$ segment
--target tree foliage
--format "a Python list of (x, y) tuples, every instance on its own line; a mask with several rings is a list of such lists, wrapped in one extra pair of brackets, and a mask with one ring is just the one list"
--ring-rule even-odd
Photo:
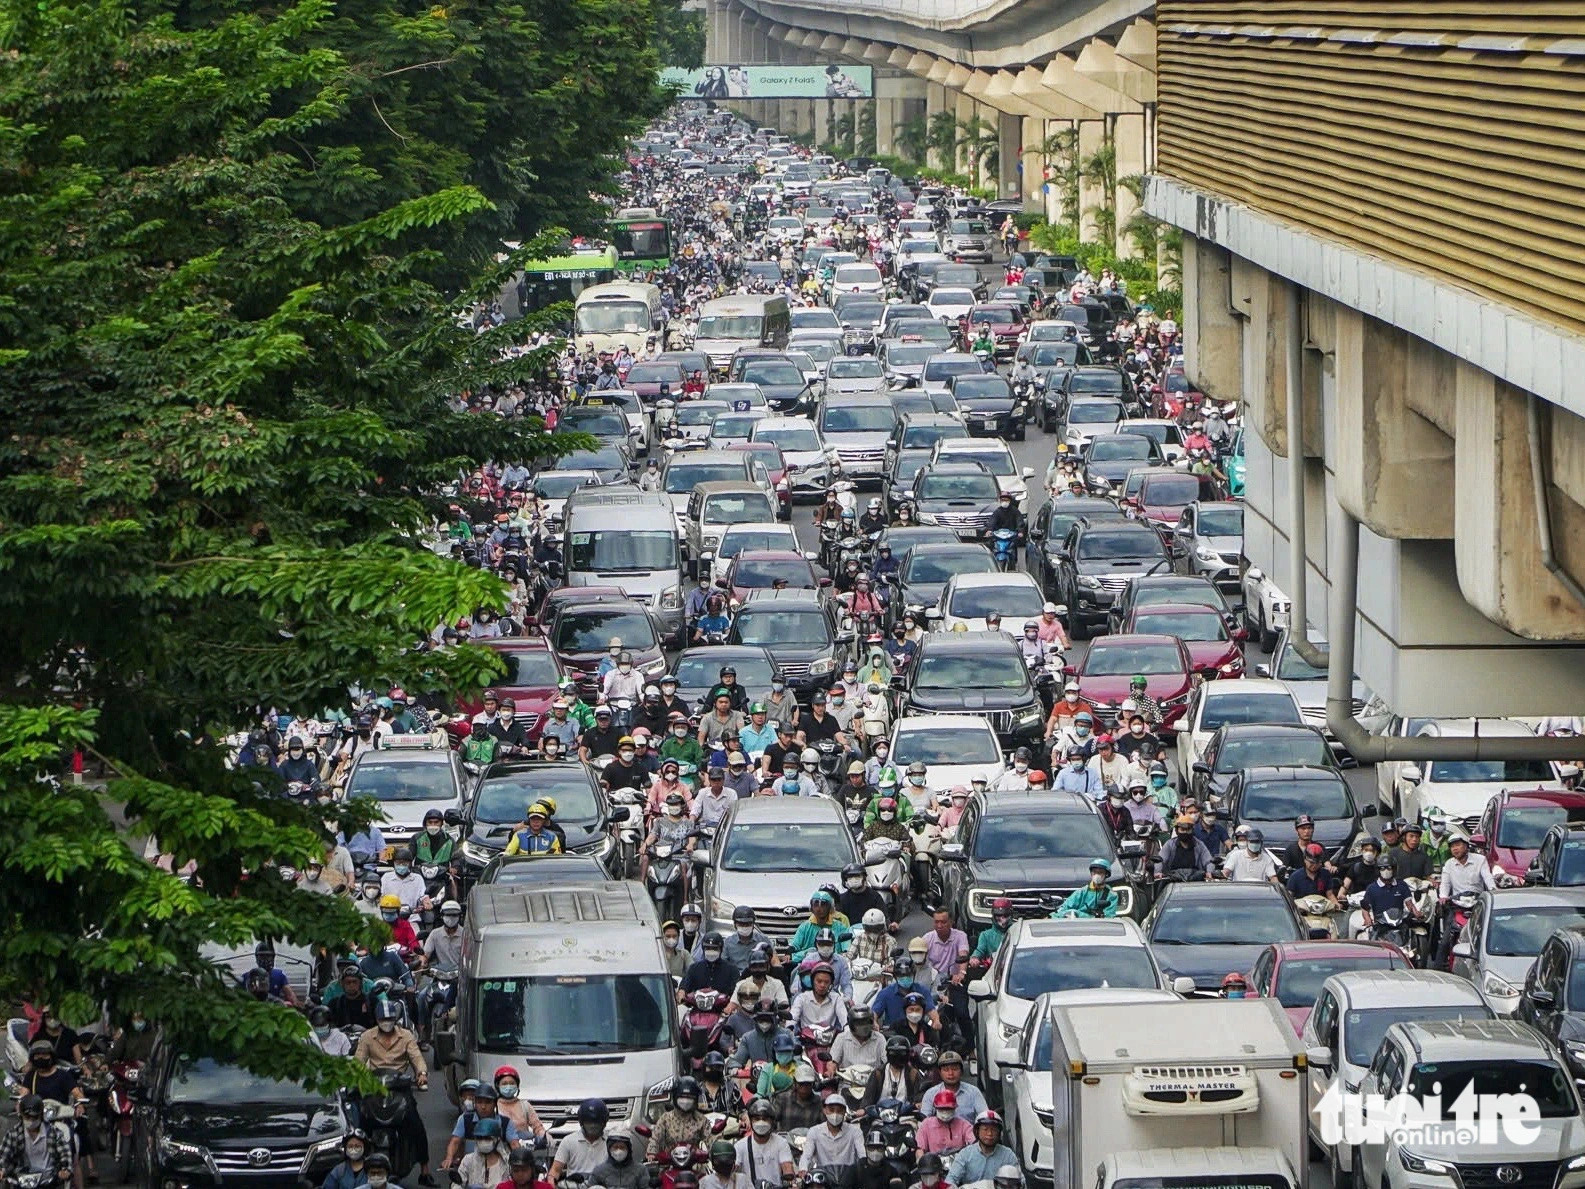
[[(89, 0), (9, 7), (0, 24), (0, 402), (9, 414), (0, 467), (0, 809), (18, 837), (0, 858), (0, 981), (4, 991), (74, 1008), (143, 1006), (186, 1045), (277, 1075), (346, 1080), (306, 1046), (278, 1043), (306, 1032), (301, 1018), (246, 1000), (201, 959), (203, 945), (265, 935), (338, 948), (371, 932), (351, 907), (296, 891), (273, 876), (270, 862), (299, 864), (319, 848), (324, 822), (227, 767), (217, 740), (269, 707), (344, 705), (349, 684), (396, 680), (416, 689), (476, 688), (496, 671), (483, 650), (424, 651), (414, 647), (436, 623), (502, 599), (496, 580), (415, 548), (444, 484), (485, 458), (548, 456), (556, 445), (531, 424), (460, 414), (449, 394), (522, 376), (544, 361), (499, 357), (512, 327), (477, 336), (453, 316), (470, 298), (494, 294), (524, 255), (545, 253), (559, 234), (534, 235), (549, 220), (588, 221), (612, 156), (657, 104), (647, 3), (456, 4), (424, 10), (381, 0), (310, 0), (269, 8), (219, 0), (138, 7)], [(102, 791), (50, 779), (75, 748), (100, 758), (112, 779)], [(143, 832), (194, 873), (190, 883), (144, 862), (128, 839)], [(504, 238), (525, 246), (496, 260)]]

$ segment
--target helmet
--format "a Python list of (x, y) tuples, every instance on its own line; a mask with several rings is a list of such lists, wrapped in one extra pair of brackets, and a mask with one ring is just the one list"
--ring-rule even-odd
[(800, 754), (800, 762), (806, 764), (819, 762), (819, 753), (813, 748), (804, 748)]
[(893, 976), (913, 975), (916, 970), (916, 965), (912, 957), (905, 953), (893, 960)]
[(844, 882), (849, 879), (855, 877), (864, 878), (865, 874), (865, 868), (860, 863), (850, 863), (842, 868), (841, 875)]
[(735, 1162), (735, 1149), (730, 1140), (718, 1139), (711, 1144), (708, 1153), (709, 1160), (712, 1166), (721, 1171), (729, 1170)]
[(501, 1134), (501, 1121), (497, 1118), (476, 1119), (474, 1126), (474, 1139), (488, 1139), (499, 1138)]
[[(603, 1125), (609, 1120), (609, 1111), (606, 1102), (599, 1098), (589, 1098), (581, 1102), (577, 1110), (577, 1121), (580, 1125), (586, 1123), (595, 1123)], [(498, 1081), (502, 1071), (497, 1071), (496, 1077)], [(517, 1071), (511, 1070), (514, 1076)]]
[(724, 945), (724, 940), (721, 934), (715, 931), (711, 931), (704, 936), (701, 943), (701, 949), (722, 949)]
[(676, 1106), (677, 1100), (681, 1097), (692, 1097), (696, 1102), (700, 1094), (700, 1088), (698, 1082), (692, 1076), (684, 1076), (679, 1078), (674, 1082), (671, 1093), (672, 1106)]
[(1030, 749), (1026, 746), (1020, 746), (1014, 751), (1013, 758), (1016, 760), (1030, 761), (1032, 753)]
[(877, 497), (871, 497), (868, 503), (868, 510), (873, 511), (881, 511), (881, 500)]
[(492, 1083), (498, 1085), (503, 1078), (511, 1078), (515, 1080), (519, 1079), (518, 1071), (513, 1067), (509, 1065), (504, 1065), (497, 1068), (492, 1075)]
[(718, 1050), (711, 1050), (704, 1055), (702, 1068), (707, 1073), (714, 1073), (718, 1075), (724, 1075), (726, 1063), (726, 1056)]
[(449, 899), (442, 902), (439, 910), (442, 917), (449, 915), (460, 915), (462, 911), (460, 903), (452, 899)]
[(732, 919), (734, 925), (743, 924), (753, 924), (755, 920), (754, 911), (749, 905), (739, 905), (734, 908)]
[(972, 1122), (975, 1128), (986, 1125), (997, 1127), (999, 1131), (1005, 1128), (1002, 1118), (996, 1111), (988, 1109), (977, 1114)]
[(873, 1026), (875, 1018), (872, 1008), (860, 1005), (851, 1009), (848, 1020), (850, 1028), (860, 1025), (866, 1025)]
[(750, 1118), (775, 1118), (775, 1109), (770, 1101), (763, 1097), (756, 1097), (748, 1106), (747, 1113)]
[(383, 999), (376, 1003), (375, 1008), (376, 1022), (393, 1021), (400, 1021), (402, 1011), (400, 1003), (395, 1001)]
[(957, 1094), (949, 1088), (943, 1086), (937, 1090), (932, 1100), (932, 1106), (936, 1109), (950, 1109), (955, 1111), (957, 1107)]
[(702, 919), (703, 915), (702, 911), (699, 905), (695, 902), (684, 905), (679, 915), (682, 918), (692, 917)]
[(889, 1037), (886, 1042), (886, 1056), (888, 1061), (899, 1064), (908, 1056), (911, 1047), (906, 1037), (894, 1035)]
[(879, 908), (871, 908), (865, 911), (861, 919), (863, 929), (874, 931), (883, 930), (886, 925), (886, 916)]
[(921, 1157), (915, 1166), (915, 1174), (921, 1174), (930, 1173), (938, 1175), (944, 1174), (946, 1166), (938, 1154), (931, 1152)]
[(384, 1153), (376, 1151), (365, 1155), (365, 1170), (383, 1169), (389, 1173), (391, 1166), (390, 1157)]
[(823, 926), (817, 930), (815, 937), (815, 944), (818, 945), (823, 942), (827, 942), (835, 944), (835, 935), (833, 930), (828, 926)]
[(1247, 980), (1243, 974), (1238, 972), (1233, 972), (1226, 975), (1222, 980), (1221, 985), (1224, 990), (1233, 987), (1247, 988)]
[(343, 1148), (348, 1143), (354, 1141), (360, 1142), (365, 1144), (365, 1151), (367, 1151), (367, 1144), (368, 1138), (365, 1132), (360, 1128), (354, 1127), (345, 1132), (342, 1138)]
[(378, 903), (378, 907), (382, 910), (391, 910), (400, 909), (402, 903), (400, 899), (396, 894), (389, 894), (382, 895)]
[(991, 913), (993, 920), (1005, 917), (1010, 917), (1012, 912), (1012, 901), (1006, 897), (996, 897), (991, 904)]
[(508, 1159), (508, 1165), (512, 1168), (534, 1168), (536, 1163), (534, 1149), (528, 1145), (521, 1145), (511, 1150)]

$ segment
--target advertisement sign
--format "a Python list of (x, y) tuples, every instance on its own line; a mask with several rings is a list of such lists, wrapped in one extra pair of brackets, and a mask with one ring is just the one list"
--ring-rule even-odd
[(833, 64), (808, 66), (743, 65), (735, 64), (708, 65), (698, 70), (668, 68), (661, 71), (661, 84), (678, 87), (681, 99), (812, 98), (816, 99), (871, 98), (874, 94), (873, 67), (866, 65)]

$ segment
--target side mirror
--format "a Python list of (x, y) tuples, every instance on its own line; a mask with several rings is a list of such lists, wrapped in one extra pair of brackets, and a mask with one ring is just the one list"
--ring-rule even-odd
[(1262, 663), (1256, 666), (1256, 671), (1258, 677), (1265, 678), (1271, 678), (1271, 665)]
[(819, 559), (819, 554), (815, 551), (804, 551), (804, 559), (811, 562), (817, 562)]
[(1415, 785), (1421, 782), (1423, 775), (1421, 768), (1417, 765), (1411, 763), (1404, 766), (1400, 771), (1400, 778), (1405, 784)]
[(1366, 804), (1360, 811), (1361, 818), (1370, 817), (1375, 817), (1378, 813), (1378, 807), (1374, 804)]
[(1538, 860), (1532, 862), (1529, 866), (1526, 873), (1526, 881), (1531, 884), (1544, 885), (1548, 882), (1546, 875)]
[(711, 855), (708, 847), (696, 847), (690, 854), (690, 860), (695, 866), (704, 867), (708, 867), (711, 861)]
[(1263, 572), (1257, 567), (1250, 566), (1245, 573), (1245, 579), (1249, 581), (1258, 582), (1262, 581), (1264, 577)]
[(1211, 766), (1207, 763), (1203, 761), (1196, 761), (1191, 765), (1193, 772), (1207, 776), (1210, 776), (1212, 772)]
[(995, 998), (995, 992), (989, 981), (984, 979), (979, 979), (970, 983), (967, 988), (967, 994), (972, 999), (980, 1001), (987, 1001)]
[(1036, 473), (1034, 469), (1026, 466), (1021, 469), (1021, 477), (1026, 480), (1034, 478)]
[(1230, 634), (1232, 639), (1236, 642), (1242, 643), (1247, 642), (1250, 638), (1250, 632), (1244, 627), (1240, 626), (1233, 629)]
[(1357, 759), (1353, 756), (1349, 754), (1343, 754), (1337, 761), (1340, 768), (1344, 770), (1348, 770), (1357, 769), (1359, 765)]
[(1319, 1045), (1311, 1047), (1306, 1050), (1306, 1058), (1309, 1065), (1328, 1071), (1332, 1065), (1332, 1052), (1328, 1046)]
[(1466, 941), (1461, 941), (1454, 944), (1451, 951), (1452, 956), (1461, 958), (1470, 959), (1472, 956), (1472, 951), (1470, 946)]
[(1174, 993), (1183, 996), (1191, 996), (1195, 990), (1195, 984), (1193, 978), (1188, 976), (1177, 976), (1172, 979), (1171, 989)]
[(632, 813), (631, 806), (622, 805), (613, 807), (608, 818), (609, 823), (614, 824), (626, 822), (630, 820)]
[(967, 862), (967, 857), (961, 842), (948, 842), (943, 844), (940, 855), (941, 861), (950, 862)]
[(446, 825), (455, 827), (463, 825), (463, 818), (459, 811), (452, 807), (444, 812), (443, 819)]
[(1487, 841), (1486, 836), (1482, 833), (1478, 831), (1470, 835), (1469, 841), (1471, 848), (1481, 849), (1485, 848)]
[(1018, 1049), (1014, 1046), (1008, 1046), (1000, 1049), (997, 1053), (995, 1058), (998, 1068), (1009, 1071), (1026, 1069), (1026, 1064), (1019, 1060)]
[(1531, 1003), (1536, 1007), (1550, 1010), (1555, 1006), (1556, 1000), (1552, 991), (1538, 987), (1532, 987), (1526, 993)]

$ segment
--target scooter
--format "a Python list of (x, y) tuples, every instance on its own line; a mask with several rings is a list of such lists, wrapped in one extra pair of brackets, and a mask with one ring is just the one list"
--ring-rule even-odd
[[(1457, 944), (1472, 915), (1479, 898), (1478, 893), (1467, 892), (1450, 898), (1447, 916), (1442, 927), (1451, 930), (1451, 938), (1446, 948), (1449, 954), (1448, 969), (1451, 970), (1451, 957), (1452, 947)], [(1430, 965), (1428, 948), (1424, 965)]]
[(927, 912), (934, 912), (945, 900), (944, 886), (939, 873), (939, 864), (943, 841), (938, 815), (929, 811), (916, 811), (908, 823), (916, 836), (913, 861), (913, 885), (921, 908)]
[(680, 853), (672, 844), (661, 842), (650, 847), (645, 883), (647, 892), (655, 904), (658, 917), (662, 920), (675, 920), (683, 904), (686, 853)]
[(133, 1137), (134, 1093), (142, 1078), (142, 1062), (114, 1062), (111, 1067), (112, 1081), (105, 1098), (107, 1120), (108, 1142), (106, 1149), (115, 1169), (117, 1180), (124, 1183), (129, 1179), (132, 1157)]
[(687, 1009), (681, 1021), (681, 1045), (689, 1060), (692, 1072), (696, 1077), (703, 1068), (705, 1055), (713, 1050), (727, 1054), (721, 1040), (725, 1030), (724, 997), (714, 989), (704, 988), (684, 996), (683, 1002)]
[[(1413, 964), (1422, 968), (1429, 966), (1434, 952), (1430, 930), (1435, 917), (1437, 886), (1432, 880), (1410, 878), (1405, 881), (1413, 894), (1414, 913), (1409, 924), (1409, 946), (1405, 951)], [(1473, 908), (1474, 898), (1470, 897), (1469, 907)], [(1468, 920), (1468, 910), (1463, 919)]]
[(617, 828), (618, 849), (617, 856), (617, 874), (620, 879), (632, 878), (636, 874), (638, 850), (643, 834), (641, 826), (642, 816), (642, 801), (636, 789), (626, 788), (613, 791), (611, 795), (612, 805), (626, 805), (630, 807), (629, 818)]
[(386, 1091), (380, 1095), (363, 1097), (360, 1104), (361, 1126), (368, 1135), (371, 1148), (387, 1154), (390, 1160), (392, 1178), (404, 1178), (421, 1157), (413, 1149), (402, 1126), (411, 1108), (409, 1093), (414, 1085), (414, 1079), (406, 1074), (388, 1074), (381, 1077)]
[(838, 1074), (840, 1092), (847, 1103), (850, 1114), (857, 1114), (860, 1110), (869, 1079), (875, 1068), (869, 1064), (859, 1063), (842, 1068)]
[(863, 859), (868, 884), (880, 893), (887, 903), (886, 912), (889, 920), (897, 921), (901, 918), (903, 905), (911, 893), (908, 865), (903, 859), (903, 846), (897, 840), (877, 837), (864, 844)]
[(1323, 895), (1313, 894), (1298, 898), (1295, 902), (1295, 906), (1302, 916), (1309, 938), (1313, 940), (1319, 939), (1323, 940), (1336, 939), (1337, 933), (1335, 915), (1340, 909)]
[(994, 530), (992, 537), (992, 549), (994, 561), (1001, 572), (1008, 572), (1016, 568), (1016, 547), (1018, 535), (1015, 530), (1004, 528)]

